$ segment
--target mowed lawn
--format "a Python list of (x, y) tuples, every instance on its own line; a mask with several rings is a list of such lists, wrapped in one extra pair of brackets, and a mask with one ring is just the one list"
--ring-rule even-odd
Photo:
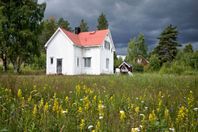
[(42, 75), (38, 76), (28, 75), (4, 75), (0, 76), (0, 130), (16, 131), (100, 131), (171, 131), (198, 131), (198, 75), (185, 76), (173, 75), (147, 74), (134, 74), (134, 76), (115, 75), (87, 76), (48, 76)]

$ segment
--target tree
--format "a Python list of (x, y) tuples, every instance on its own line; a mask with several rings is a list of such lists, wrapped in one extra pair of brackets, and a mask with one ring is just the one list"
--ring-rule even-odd
[(54, 17), (50, 17), (50, 18), (44, 21), (43, 22), (43, 29), (41, 35), (39, 37), (39, 43), (41, 52), (45, 52), (44, 46), (45, 44), (50, 38), (54, 33), (56, 31), (57, 27), (58, 27)]
[(58, 21), (58, 26), (65, 29), (69, 31), (72, 31), (72, 27), (71, 29), (70, 24), (67, 20), (65, 20), (62, 18), (61, 17)]
[(97, 28), (99, 30), (108, 29), (108, 22), (106, 18), (105, 14), (101, 13), (101, 14), (98, 19), (98, 23)]
[(155, 53), (153, 56), (152, 54), (149, 60), (149, 70), (154, 71), (158, 71), (159, 70), (161, 66), (160, 65), (160, 61), (157, 55)]
[(157, 39), (159, 39), (159, 43), (155, 49), (154, 50), (154, 54), (157, 54), (159, 58), (160, 62), (161, 65), (166, 62), (172, 62), (174, 59), (177, 53), (177, 47), (180, 46), (178, 42), (177, 41), (177, 37), (178, 33), (177, 28), (171, 25), (169, 25), (169, 27), (168, 25), (160, 35), (161, 36)]
[(80, 26), (79, 26), (81, 30), (81, 32), (87, 32), (89, 29), (87, 22), (83, 21), (85, 20), (83, 18), (80, 22)]
[(114, 71), (116, 67), (117, 69), (119, 66), (123, 61), (121, 57), (118, 58), (116, 52), (114, 52)]
[(5, 17), (3, 16), (3, 12), (2, 11), (4, 7), (5, 9), (5, 5), (3, 6), (1, 6), (0, 9), (0, 58), (2, 59), (3, 63), (3, 71), (6, 72), (8, 68), (7, 59), (7, 54), (8, 46), (6, 44), (6, 39), (4, 37), (5, 33), (4, 35), (3, 31), (2, 27), (3, 29), (3, 24), (5, 21)]
[(137, 58), (137, 50), (136, 39), (134, 38), (130, 40), (128, 44), (128, 49), (126, 59), (126, 61), (132, 64), (135, 58), (136, 56)]
[(26, 62), (26, 60), (27, 60), (34, 57), (34, 55), (39, 55), (39, 51), (38, 36), (42, 30), (42, 26), (41, 22), (44, 16), (44, 13), (46, 5), (44, 4), (38, 4), (36, 0), (31, 0), (13, 1), (1, 0), (1, 4), (6, 6), (2, 9), (2, 13), (5, 18), (5, 20), (2, 25), (2, 30), (4, 34), (4, 36), (3, 36), (6, 41), (6, 45), (8, 46), (8, 55), (9, 59), (13, 65), (14, 67), (14, 72), (19, 72), (20, 70), (21, 64)]
[(145, 35), (141, 34), (137, 37), (139, 38), (134, 38), (129, 41), (128, 46), (128, 50), (127, 57), (126, 57), (128, 62), (132, 64), (138, 55), (142, 55), (143, 57), (147, 57), (147, 47), (145, 43), (144, 36)]
[(143, 34), (139, 34), (137, 41), (138, 51), (138, 55), (141, 55), (146, 58), (148, 56), (147, 51), (148, 47), (147, 49), (147, 46), (145, 42), (144, 35)]
[(192, 53), (193, 52), (193, 48), (191, 44), (187, 44), (184, 48), (184, 50), (183, 48), (184, 53)]

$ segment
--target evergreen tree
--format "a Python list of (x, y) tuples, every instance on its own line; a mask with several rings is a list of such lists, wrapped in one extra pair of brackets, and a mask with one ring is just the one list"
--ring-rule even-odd
[(106, 18), (105, 14), (102, 13), (99, 17), (98, 19), (98, 23), (97, 28), (99, 30), (108, 29), (108, 22)]
[(169, 25), (169, 27), (168, 25), (160, 35), (161, 36), (157, 39), (159, 39), (159, 43), (155, 49), (154, 50), (154, 54), (157, 54), (159, 58), (160, 62), (161, 65), (166, 62), (172, 62), (175, 57), (177, 53), (177, 47), (180, 46), (177, 41), (177, 37), (178, 33), (177, 28), (171, 25)]
[(2, 30), (4, 34), (4, 40), (6, 40), (6, 46), (8, 46), (8, 52), (7, 56), (13, 65), (14, 69), (15, 73), (20, 71), (20, 67), (22, 63), (27, 62), (25, 61), (33, 57), (35, 55), (39, 55), (39, 51), (38, 36), (40, 33), (42, 29), (41, 22), (44, 16), (44, 12), (46, 5), (44, 4), (38, 4), (37, 1), (33, 0), (13, 1), (1, 0), (1, 4), (5, 6), (4, 7), (2, 11), (2, 15), (6, 18), (2, 25)]
[(184, 50), (183, 48), (184, 53), (192, 53), (193, 52), (193, 48), (191, 44), (187, 44), (184, 48)]
[(79, 26), (81, 30), (81, 32), (87, 32), (89, 29), (87, 22), (83, 21), (85, 20), (83, 18), (80, 22), (80, 26)]
[(67, 20), (65, 20), (62, 18), (61, 17), (58, 21), (58, 26), (65, 29), (69, 31), (72, 31), (72, 27), (71, 29), (70, 24)]

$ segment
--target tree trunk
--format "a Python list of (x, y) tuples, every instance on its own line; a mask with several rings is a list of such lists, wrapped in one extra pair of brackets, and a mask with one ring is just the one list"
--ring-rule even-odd
[(22, 70), (20, 68), (22, 63), (22, 62), (20, 58), (21, 57), (17, 57), (15, 61), (13, 62), (14, 72), (14, 73), (18, 73)]
[(2, 57), (3, 65), (3, 72), (7, 72), (8, 68), (7, 63), (7, 57), (4, 53)]

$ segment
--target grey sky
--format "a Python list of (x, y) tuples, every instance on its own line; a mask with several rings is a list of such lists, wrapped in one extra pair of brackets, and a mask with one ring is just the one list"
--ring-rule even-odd
[(78, 26), (81, 19), (85, 19), (88, 23), (90, 30), (96, 30), (97, 20), (98, 16), (103, 12), (105, 13), (109, 23), (113, 38), (116, 48), (118, 54), (126, 54), (127, 44), (132, 37), (136, 37), (140, 33), (144, 33), (146, 41), (150, 50), (155, 46), (157, 42), (157, 38), (166, 25), (172, 24), (178, 27), (179, 33), (179, 43), (192, 43), (194, 48), (198, 49), (198, 0), (39, 0), (39, 2), (47, 2), (47, 7), (45, 13), (45, 18), (50, 18), (48, 17), (53, 16), (58, 19), (58, 18), (62, 17), (68, 20), (72, 27)]

